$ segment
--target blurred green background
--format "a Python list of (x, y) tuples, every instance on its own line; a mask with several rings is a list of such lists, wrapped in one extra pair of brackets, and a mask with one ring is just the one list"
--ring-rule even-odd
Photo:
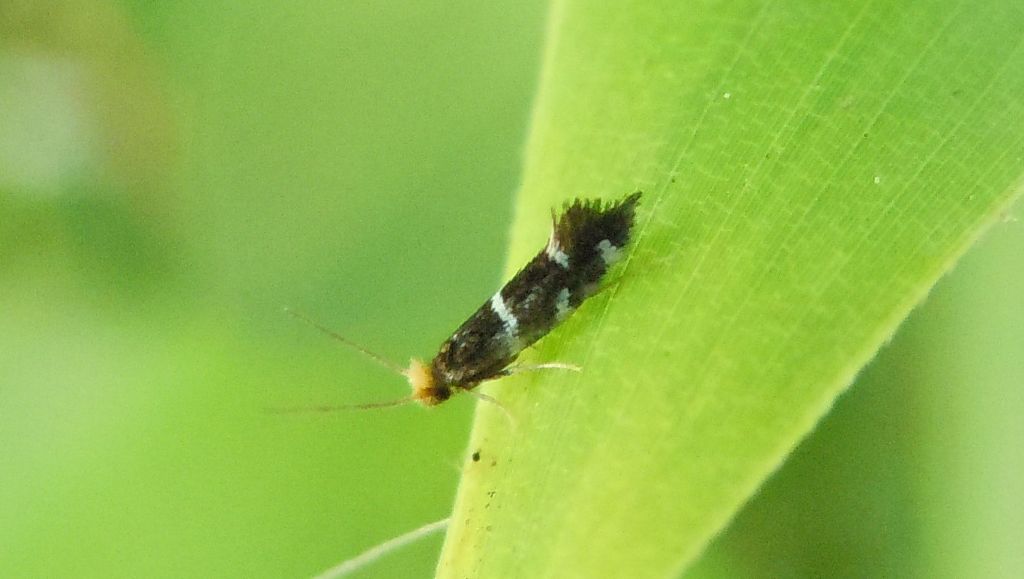
[[(0, 241), (0, 443), (0, 576), (308, 576), (391, 536), (445, 516), (451, 507), (473, 404), (461, 399), (430, 412), (414, 407), (366, 413), (281, 416), (266, 413), (266, 407), (387, 400), (408, 394), (405, 382), (282, 313), (290, 305), (403, 363), (412, 355), (427, 356), (498, 284), (539, 58), (544, 8), (543, 3), (215, 2), (4, 2), (0, 3)], [(375, 576), (428, 576), (436, 559), (440, 536), (379, 564)]]
[[(541, 2), (309, 2), (293, 5), (266, 1), (194, 3), (0, 0), (0, 377), (0, 576), (294, 577), (313, 574), (384, 539), (445, 516), (453, 497), (474, 401), (462, 398), (431, 411), (410, 407), (376, 412), (279, 416), (266, 408), (382, 400), (406, 394), (404, 382), (281, 313), (289, 305), (396, 360), (428, 355), (501, 282), (506, 234), (538, 70), (546, 5)], [(694, 574), (751, 576), (1002, 575), (1024, 568), (1024, 395), (1020, 387), (1024, 372), (1024, 230), (1013, 222), (998, 227), (936, 291), (814, 434), (717, 543)], [(376, 564), (364, 577), (430, 576), (440, 542), (436, 536)]]

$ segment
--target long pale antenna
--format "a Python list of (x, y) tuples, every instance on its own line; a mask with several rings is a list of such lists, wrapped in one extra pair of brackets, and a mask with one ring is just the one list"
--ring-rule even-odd
[(300, 312), (285, 306), (284, 311), (293, 317), (317, 329), (323, 333), (349, 347), (359, 352), (383, 366), (401, 375), (405, 376), (405, 369), (384, 357), (348, 339), (334, 331), (322, 325)]
[(267, 411), (277, 414), (320, 413), (351, 410), (361, 410), (387, 408), (401, 406), (415, 401), (412, 397), (404, 397), (404, 398), (388, 401), (349, 405), (323, 405), (300, 407), (272, 408)]
[(450, 517), (431, 523), (382, 543), (349, 560), (345, 561), (334, 567), (314, 577), (314, 579), (333, 579), (345, 576), (361, 569), (388, 554), (404, 546), (431, 534), (444, 529), (449, 525)]

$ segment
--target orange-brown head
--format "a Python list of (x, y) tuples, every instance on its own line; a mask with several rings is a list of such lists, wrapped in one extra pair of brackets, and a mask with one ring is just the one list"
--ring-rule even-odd
[(426, 406), (433, 406), (441, 403), (449, 399), (453, 391), (447, 386), (438, 384), (431, 366), (418, 359), (413, 358), (410, 363), (409, 367), (403, 371), (403, 375), (407, 378), (412, 389), (410, 398)]

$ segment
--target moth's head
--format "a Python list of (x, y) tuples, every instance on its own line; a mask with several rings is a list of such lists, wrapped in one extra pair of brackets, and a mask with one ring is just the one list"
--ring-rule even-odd
[(445, 401), (451, 396), (451, 390), (448, 386), (438, 385), (431, 366), (418, 359), (412, 359), (408, 368), (402, 372), (407, 378), (412, 389), (410, 398), (426, 406), (433, 406)]

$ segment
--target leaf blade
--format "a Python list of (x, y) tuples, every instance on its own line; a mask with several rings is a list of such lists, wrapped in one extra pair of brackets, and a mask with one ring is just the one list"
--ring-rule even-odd
[(1023, 165), (1022, 44), (1013, 31), (1024, 19), (1012, 4), (989, 3), (985, 10), (879, 2), (849, 3), (826, 13), (810, 2), (712, 5), (654, 3), (642, 8), (626, 2), (598, 12), (569, 1), (556, 4), (519, 207), (510, 260), (518, 264), (538, 248), (549, 206), (586, 190), (611, 197), (644, 188), (635, 246), (618, 282), (540, 344), (537, 359), (582, 363), (583, 376), (519, 376), (493, 388), (521, 419), (516, 432), (490, 410), (480, 410), (469, 449), (493, 458), (467, 465), (438, 576), (667, 576), (686, 566), (812, 427), (937, 280), (1019, 193)]

